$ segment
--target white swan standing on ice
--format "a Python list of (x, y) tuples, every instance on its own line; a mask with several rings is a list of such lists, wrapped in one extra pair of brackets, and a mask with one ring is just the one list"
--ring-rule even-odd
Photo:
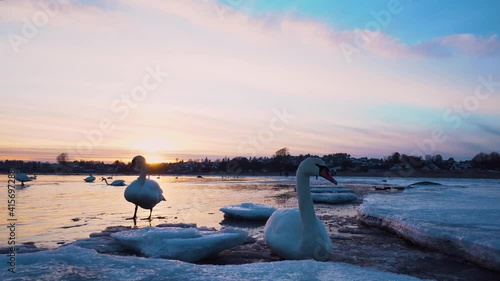
[(106, 185), (117, 186), (124, 186), (126, 185), (124, 180), (115, 180), (111, 183), (108, 183), (107, 179), (103, 177), (102, 176), (101, 181), (105, 181)]
[(166, 200), (162, 194), (163, 192), (159, 185), (156, 181), (152, 180), (146, 179), (147, 171), (146, 161), (144, 157), (139, 155), (133, 158), (132, 163), (136, 168), (139, 167), (140, 169), (140, 174), (139, 178), (135, 180), (131, 183), (127, 187), (124, 192), (124, 196), (126, 200), (134, 204), (135, 204), (135, 210), (133, 218), (135, 222), (138, 206), (144, 209), (150, 209), (150, 214), (147, 220), (151, 220), (152, 209), (160, 202)]
[[(33, 178), (28, 176), (27, 174), (23, 173), (16, 172), (15, 175), (15, 180), (19, 181), (21, 182), (21, 186), (24, 186), (24, 182), (28, 182), (33, 180)], [(36, 180), (36, 177), (35, 178)]]
[(296, 176), (298, 199), (299, 208), (278, 210), (273, 213), (271, 217), (267, 220), (264, 231), (266, 244), (270, 247), (273, 252), (286, 259), (306, 259), (325, 260), (329, 259), (333, 247), (331, 241), (323, 224), (316, 215), (310, 191), (310, 176), (321, 176), (335, 184), (338, 184), (332, 176), (329, 170), (321, 159), (316, 157), (310, 157), (301, 162), (298, 168)]

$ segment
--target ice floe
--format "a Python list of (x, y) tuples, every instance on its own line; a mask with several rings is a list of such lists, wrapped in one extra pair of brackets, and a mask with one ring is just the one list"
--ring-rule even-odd
[(174, 259), (189, 262), (195, 262), (216, 254), (224, 250), (243, 244), (246, 240), (248, 235), (245, 231), (239, 230), (232, 228), (226, 228), (219, 231), (201, 231), (196, 228), (166, 227), (149, 227), (112, 233), (111, 237), (115, 239), (126, 248), (127, 248), (142, 256), (156, 258)]
[(246, 203), (242, 203), (238, 205), (233, 205), (225, 206), (220, 209), (224, 214), (228, 218), (242, 219), (253, 220), (267, 220), (273, 213), (277, 209), (274, 207), (269, 205), (263, 204)]
[(350, 189), (345, 187), (338, 186), (340, 187), (334, 186), (336, 187), (331, 186), (325, 187), (321, 187), (317, 186), (315, 187), (311, 187), (310, 189), (312, 193), (352, 193), (354, 192)]
[(407, 239), (421, 245), (432, 248), (445, 253), (461, 256), (480, 265), (496, 270), (500, 270), (500, 191), (498, 187), (480, 186), (471, 187), (434, 185), (420, 185), (419, 188), (408, 189), (401, 193), (388, 195), (372, 195), (365, 197), (364, 202), (359, 209), (360, 219), (368, 224), (390, 229)]
[(320, 203), (335, 204), (339, 204), (348, 203), (356, 200), (359, 198), (353, 193), (311, 193), (312, 198), (313, 202)]
[[(53, 250), (17, 255), (16, 266), (16, 273), (12, 273), (5, 270), (0, 271), (0, 280), (101, 280), (214, 280), (243, 280), (247, 281), (258, 280), (337, 280), (362, 281), (369, 280), (421, 280), (410, 276), (390, 273), (344, 263), (330, 262), (319, 262), (310, 260), (300, 261), (287, 261), (220, 266), (216, 265), (197, 265), (174, 260), (156, 259), (132, 256), (119, 256), (100, 254), (94, 250), (86, 249), (72, 245)], [(4, 254), (0, 258), (1, 264), (6, 264), (8, 258)]]

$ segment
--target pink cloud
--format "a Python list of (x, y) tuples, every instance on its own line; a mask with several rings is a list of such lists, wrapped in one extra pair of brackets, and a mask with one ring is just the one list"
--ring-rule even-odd
[(476, 36), (472, 34), (456, 34), (439, 38), (434, 41), (436, 41), (443, 46), (445, 46), (462, 52), (466, 54), (480, 56), (493, 56), (500, 55), (500, 41), (497, 35), (493, 35), (488, 37), (484, 37)]

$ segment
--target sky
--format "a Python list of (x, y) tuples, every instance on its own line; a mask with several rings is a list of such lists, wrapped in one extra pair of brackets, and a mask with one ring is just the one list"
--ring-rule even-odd
[(124, 1), (24, 1), (0, 0), (0, 159), (36, 160), (54, 162), (58, 154), (66, 152), (72, 160), (130, 161), (134, 155), (142, 154), (151, 162), (242, 156), (270, 156), (281, 147), (288, 147), (292, 155), (347, 152), (355, 157), (383, 157), (395, 152), (421, 156), (440, 154), (445, 158), (469, 159), (479, 152), (500, 151), (500, 22), (498, 1), (373, 0), (369, 1), (248, 0)]

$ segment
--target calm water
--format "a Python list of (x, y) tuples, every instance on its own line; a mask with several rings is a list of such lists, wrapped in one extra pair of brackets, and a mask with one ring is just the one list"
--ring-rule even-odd
[[(106, 186), (104, 182), (99, 181), (99, 175), (94, 183), (86, 183), (82, 180), (87, 175), (69, 176), (56, 176), (40, 175), (36, 180), (25, 184), (25, 188), (16, 187), (16, 243), (35, 242), (38, 247), (56, 248), (59, 242), (68, 242), (87, 237), (90, 233), (102, 231), (108, 226), (124, 225), (133, 226), (133, 220), (125, 220), (133, 215), (134, 205), (123, 198), (124, 187)], [(159, 179), (153, 177), (161, 186), (167, 201), (161, 202), (154, 208), (152, 226), (162, 223), (195, 223), (201, 226), (220, 228), (223, 215), (218, 209), (226, 205), (250, 202), (268, 204), (280, 207), (285, 206), (273, 196), (291, 190), (290, 185), (294, 183), (294, 178), (258, 178), (230, 179), (218, 177), (207, 177), (200, 179), (193, 177), (180, 177), (164, 176)], [(0, 225), (3, 234), (6, 228), (8, 215), (7, 208), (7, 176), (2, 176), (0, 202), (5, 205), (0, 215)], [(122, 179), (129, 183), (135, 180), (138, 176), (115, 176), (113, 180)], [(139, 208), (138, 213), (139, 219), (147, 218), (150, 211)], [(149, 222), (145, 220), (138, 220), (137, 227), (149, 226)], [(1, 239), (0, 247), (7, 246), (7, 239)]]

